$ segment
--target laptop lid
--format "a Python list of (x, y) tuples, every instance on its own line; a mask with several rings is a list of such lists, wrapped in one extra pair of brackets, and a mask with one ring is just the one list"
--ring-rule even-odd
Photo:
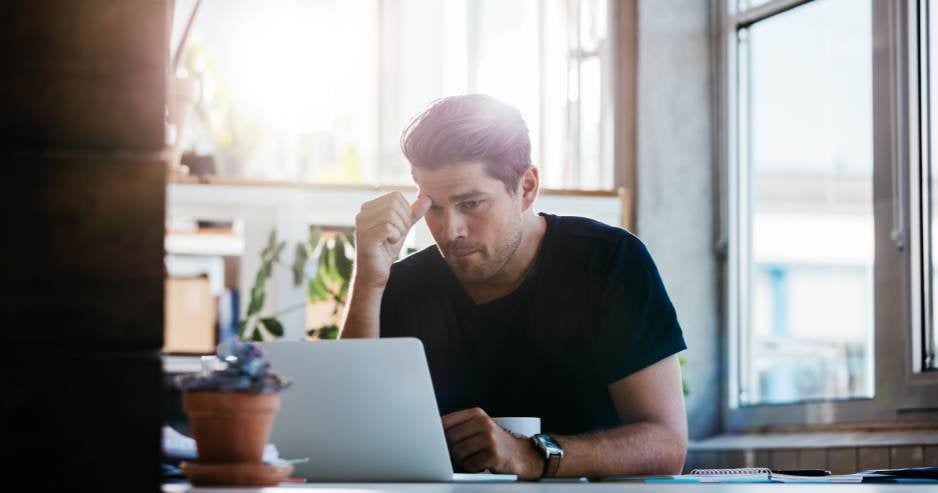
[(271, 439), (282, 457), (288, 459), (308, 457), (308, 462), (297, 464), (294, 474), (316, 482), (381, 481), (450, 481), (453, 472), (423, 347), (419, 340), (412, 338), (390, 338), (307, 342), (299, 341), (279, 341), (263, 343), (262, 347), (274, 370), (293, 381), (292, 386), (283, 392), (281, 408), (275, 419)]

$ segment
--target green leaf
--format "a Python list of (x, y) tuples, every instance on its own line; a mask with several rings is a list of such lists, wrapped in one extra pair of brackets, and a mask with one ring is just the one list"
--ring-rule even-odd
[(349, 245), (351, 245), (354, 250), (355, 244), (355, 230), (354, 228), (350, 228), (345, 234), (346, 239)]
[(302, 283), (304, 276), (305, 265), (308, 259), (307, 248), (302, 243), (298, 243), (295, 250), (294, 261), (292, 265), (292, 269), (294, 286), (298, 286)]
[(310, 302), (327, 301), (331, 299), (331, 295), (328, 289), (324, 284), (322, 275), (320, 274), (310, 281), (308, 287), (308, 298)]
[(266, 329), (270, 334), (276, 337), (282, 337), (284, 334), (284, 329), (281, 323), (274, 317), (270, 317), (259, 320)]
[(248, 315), (252, 315), (258, 313), (263, 307), (265, 299), (265, 294), (263, 290), (256, 290), (252, 290), (252, 295), (250, 303), (248, 309)]
[(270, 276), (272, 269), (272, 263), (268, 261), (264, 261), (258, 271), (255, 281), (255, 285), (263, 286), (267, 280)]
[(335, 271), (336, 261), (336, 247), (337, 243), (335, 238), (329, 248), (325, 251), (326, 255), (327, 267), (329, 271)]
[(252, 286), (251, 293), (251, 298), (252, 300), (259, 297), (263, 295), (264, 291), (265, 291), (263, 283), (256, 283)]
[(335, 259), (336, 273), (339, 278), (341, 283), (345, 285), (351, 277), (353, 268), (353, 261), (346, 254), (346, 241), (336, 243)]
[(276, 230), (272, 229), (268, 237), (267, 242), (260, 255), (262, 262), (270, 260), (276, 248)]
[(254, 341), (261, 342), (264, 340), (263, 335), (260, 330), (256, 329), (252, 332), (251, 336), (251, 340)]
[(336, 257), (335, 246), (323, 250), (320, 260), (319, 273), (326, 285), (330, 285), (339, 284), (341, 281), (336, 269)]
[(237, 327), (237, 334), (239, 338), (244, 339), (245, 331), (247, 324), (247, 319), (243, 319), (238, 322)]
[(340, 287), (335, 299), (338, 305), (337, 309), (341, 309), (345, 304), (350, 284), (349, 282), (344, 282)]
[(337, 339), (338, 334), (339, 330), (338, 326), (331, 324), (319, 329), (318, 333), (320, 339)]
[(272, 260), (279, 260), (279, 258), (282, 252), (286, 245), (286, 241), (281, 241), (283, 242), (278, 243), (274, 251), (273, 258)]
[(310, 254), (314, 253), (321, 240), (321, 230), (318, 226), (311, 229), (307, 243), (309, 250)]

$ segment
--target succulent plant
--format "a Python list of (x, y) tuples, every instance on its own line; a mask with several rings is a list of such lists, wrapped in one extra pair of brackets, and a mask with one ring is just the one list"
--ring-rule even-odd
[(278, 392), (288, 387), (291, 382), (272, 371), (270, 363), (265, 360), (261, 349), (257, 344), (232, 337), (217, 346), (217, 363), (215, 368), (203, 368), (203, 372), (181, 375), (176, 380), (177, 386), (185, 391), (210, 391), (267, 393)]

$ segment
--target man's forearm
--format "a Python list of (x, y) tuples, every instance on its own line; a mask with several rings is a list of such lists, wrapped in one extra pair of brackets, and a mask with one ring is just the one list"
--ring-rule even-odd
[(679, 474), (684, 464), (687, 446), (686, 439), (679, 433), (662, 424), (650, 422), (643, 422), (626, 425), (594, 434), (579, 436), (553, 436), (565, 451), (557, 476), (583, 476), (593, 478), (621, 475), (660, 474)]
[(384, 289), (367, 286), (361, 283), (353, 282), (349, 294), (349, 300), (347, 304), (339, 337), (344, 338), (378, 338), (380, 334), (380, 308)]

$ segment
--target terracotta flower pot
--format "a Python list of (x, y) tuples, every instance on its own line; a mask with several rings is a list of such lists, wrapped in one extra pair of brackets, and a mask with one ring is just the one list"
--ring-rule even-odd
[(280, 393), (225, 392), (215, 391), (184, 391), (183, 396), (183, 407), (188, 415), (190, 427), (195, 440), (200, 463), (212, 462), (239, 463), (261, 463), (264, 448), (269, 439), (274, 417), (280, 406)]

